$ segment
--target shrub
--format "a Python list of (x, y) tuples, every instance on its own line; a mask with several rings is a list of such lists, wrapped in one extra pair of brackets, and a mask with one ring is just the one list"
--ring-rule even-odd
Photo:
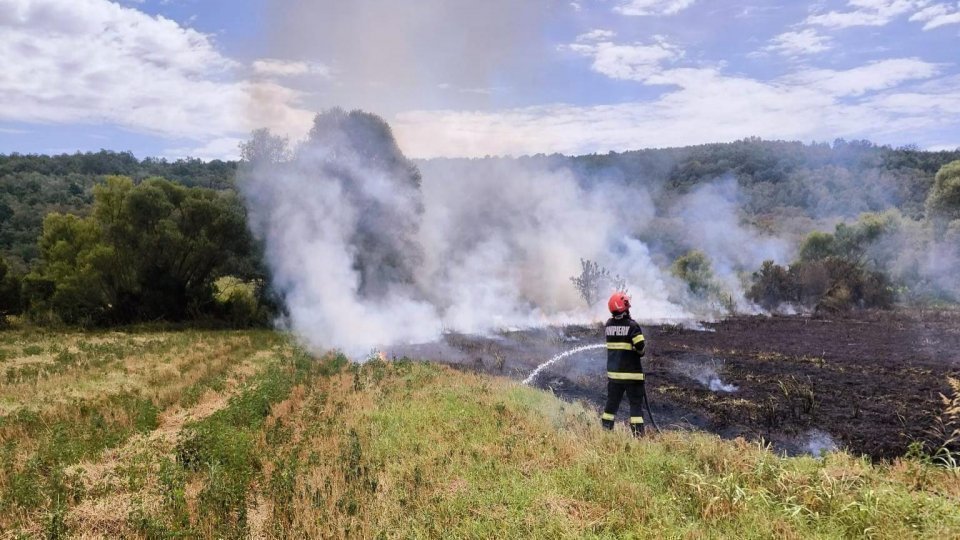
[(234, 276), (224, 276), (214, 281), (215, 299), (218, 305), (218, 316), (235, 328), (244, 328), (266, 324), (268, 317), (267, 311), (260, 304), (258, 300), (258, 289), (257, 284), (244, 281)]
[(671, 273), (676, 277), (686, 283), (689, 291), (696, 296), (702, 297), (706, 295), (717, 288), (713, 281), (713, 274), (710, 262), (702, 252), (693, 250), (676, 259), (671, 267)]
[(926, 203), (928, 217), (947, 222), (960, 219), (960, 160), (945, 164), (936, 174), (934, 183), (929, 192)]
[(587, 306), (591, 307), (603, 297), (603, 289), (626, 292), (626, 282), (624, 278), (618, 275), (613, 275), (605, 268), (592, 260), (581, 259), (581, 273), (577, 276), (571, 277), (570, 280), (574, 285)]
[(771, 260), (763, 261), (762, 268), (752, 275), (753, 283), (746, 295), (748, 299), (769, 310), (773, 309), (784, 303), (796, 303), (799, 299), (797, 281), (788, 269), (776, 264)]
[(786, 303), (823, 311), (840, 311), (855, 308), (891, 308), (895, 299), (895, 289), (890, 279), (882, 270), (890, 255), (890, 245), (876, 243), (884, 234), (895, 234), (902, 225), (902, 217), (896, 211), (877, 214), (863, 214), (858, 221), (851, 225), (840, 223), (833, 233), (815, 232), (808, 235), (801, 244), (798, 259), (787, 268), (765, 261), (759, 270), (752, 275), (752, 283), (746, 297), (768, 310)]
[(833, 234), (817, 231), (811, 233), (806, 237), (801, 245), (800, 250), (799, 260), (804, 261), (814, 261), (824, 259), (835, 254), (835, 243)]
[(21, 300), (21, 277), (15, 274), (5, 260), (0, 257), (0, 319), (10, 315), (16, 315), (20, 313), (22, 305)]

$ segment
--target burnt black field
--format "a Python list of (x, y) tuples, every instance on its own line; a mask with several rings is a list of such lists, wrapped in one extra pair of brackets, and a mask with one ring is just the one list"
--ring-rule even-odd
[[(942, 410), (940, 393), (948, 393), (947, 377), (960, 377), (960, 313), (953, 311), (865, 311), (831, 318), (743, 316), (712, 323), (644, 325), (648, 350), (645, 362), (648, 398), (655, 419), (662, 429), (703, 430), (728, 438), (740, 437), (766, 442), (786, 454), (814, 453), (835, 447), (879, 460), (902, 456), (913, 441), (928, 441), (936, 436), (937, 418)], [(482, 336), (447, 334), (441, 342), (391, 352), (391, 356), (406, 355), (455, 364), (462, 368), (523, 380), (540, 364), (561, 352), (590, 343), (603, 343), (600, 325), (541, 328)], [(570, 401), (580, 401), (599, 411), (605, 396), (605, 352), (601, 348), (572, 355), (543, 370), (531, 383)], [(623, 402), (620, 417), (625, 419), (627, 404)]]

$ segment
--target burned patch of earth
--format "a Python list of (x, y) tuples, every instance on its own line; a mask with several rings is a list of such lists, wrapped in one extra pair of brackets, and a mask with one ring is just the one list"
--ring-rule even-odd
[[(853, 452), (881, 459), (903, 455), (912, 441), (928, 440), (941, 410), (940, 393), (948, 393), (947, 377), (960, 377), (960, 311), (901, 310), (884, 312), (865, 312), (828, 318), (743, 316), (703, 325), (696, 330), (676, 325), (644, 325), (649, 351), (645, 364), (648, 394), (652, 411), (662, 427), (703, 429), (727, 437), (761, 438), (790, 453), (815, 450), (821, 437)], [(602, 343), (601, 327), (544, 328), (485, 337), (448, 334), (442, 342), (398, 351), (403, 354), (453, 363), (464, 368), (522, 379), (557, 353), (590, 343)], [(545, 369), (532, 384), (551, 389), (563, 399), (587, 401), (599, 409), (605, 396), (605, 351), (598, 349), (577, 354)]]

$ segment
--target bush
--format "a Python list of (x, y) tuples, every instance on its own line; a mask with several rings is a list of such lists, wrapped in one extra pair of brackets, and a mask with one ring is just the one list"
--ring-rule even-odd
[(761, 269), (752, 275), (753, 283), (745, 295), (748, 299), (768, 310), (772, 310), (784, 303), (797, 303), (799, 299), (797, 279), (787, 268), (777, 265), (770, 259), (762, 263)]
[(878, 243), (882, 237), (895, 235), (902, 227), (902, 216), (895, 212), (863, 214), (856, 223), (837, 225), (833, 234), (819, 231), (809, 234), (801, 244), (798, 259), (787, 268), (765, 261), (759, 270), (752, 275), (752, 284), (746, 297), (766, 309), (773, 309), (782, 304), (791, 304), (820, 311), (840, 311), (855, 308), (891, 308), (895, 299), (894, 285), (883, 270), (891, 257), (890, 249), (896, 242)]
[(261, 306), (258, 300), (258, 286), (254, 283), (244, 281), (234, 276), (224, 276), (214, 282), (215, 291), (214, 296), (218, 305), (218, 317), (226, 321), (232, 326), (238, 328), (246, 328), (266, 324), (269, 318), (268, 310)]
[(892, 307), (895, 297), (893, 286), (884, 273), (867, 270), (864, 265), (834, 255), (818, 260), (799, 260), (787, 268), (765, 261), (760, 270), (753, 274), (753, 283), (747, 294), (748, 298), (769, 311), (783, 304), (792, 304), (821, 311), (842, 311), (854, 308), (876, 308), (887, 309)]
[(713, 280), (713, 274), (710, 262), (702, 252), (693, 250), (676, 259), (671, 267), (671, 273), (676, 277), (686, 283), (688, 288), (689, 292), (696, 296), (703, 297), (717, 288)]
[(816, 231), (807, 236), (801, 244), (799, 258), (802, 261), (814, 261), (824, 259), (835, 254), (835, 244), (833, 234)]
[[(820, 261), (805, 264), (821, 266), (829, 277), (830, 287), (822, 293), (815, 307), (817, 311), (844, 311), (853, 308), (875, 308), (888, 309), (892, 306), (894, 299), (893, 288), (886, 276), (880, 272), (866, 270), (862, 265), (837, 257), (833, 257)], [(821, 285), (819, 281), (813, 285), (800, 282), (800, 289), (806, 291), (805, 297), (813, 298)]]
[(605, 268), (592, 260), (581, 259), (581, 272), (579, 276), (570, 277), (571, 281), (588, 307), (594, 306), (596, 302), (603, 298), (603, 289), (609, 289), (611, 293), (615, 291), (627, 292), (625, 279), (618, 275), (613, 275)]
[(720, 284), (715, 280), (711, 264), (706, 255), (699, 251), (692, 250), (676, 259), (671, 266), (671, 274), (686, 284), (687, 290), (692, 296), (701, 301), (710, 304), (713, 308), (732, 313), (736, 310), (736, 304), (732, 295), (724, 291)]
[(960, 219), (960, 160), (945, 164), (936, 175), (934, 183), (930, 190), (926, 202), (926, 206), (928, 217), (947, 222)]

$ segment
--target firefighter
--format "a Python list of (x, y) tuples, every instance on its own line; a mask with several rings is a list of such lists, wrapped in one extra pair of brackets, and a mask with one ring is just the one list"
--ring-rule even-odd
[(626, 394), (630, 404), (630, 427), (634, 436), (638, 437), (644, 434), (644, 421), (641, 408), (644, 396), (644, 376), (641, 359), (644, 354), (645, 343), (641, 327), (630, 317), (630, 300), (626, 293), (617, 291), (608, 300), (608, 307), (612, 317), (606, 322), (605, 329), (607, 353), (607, 364), (608, 392), (606, 405), (601, 418), (603, 427), (607, 429), (613, 429), (615, 417), (624, 393)]

